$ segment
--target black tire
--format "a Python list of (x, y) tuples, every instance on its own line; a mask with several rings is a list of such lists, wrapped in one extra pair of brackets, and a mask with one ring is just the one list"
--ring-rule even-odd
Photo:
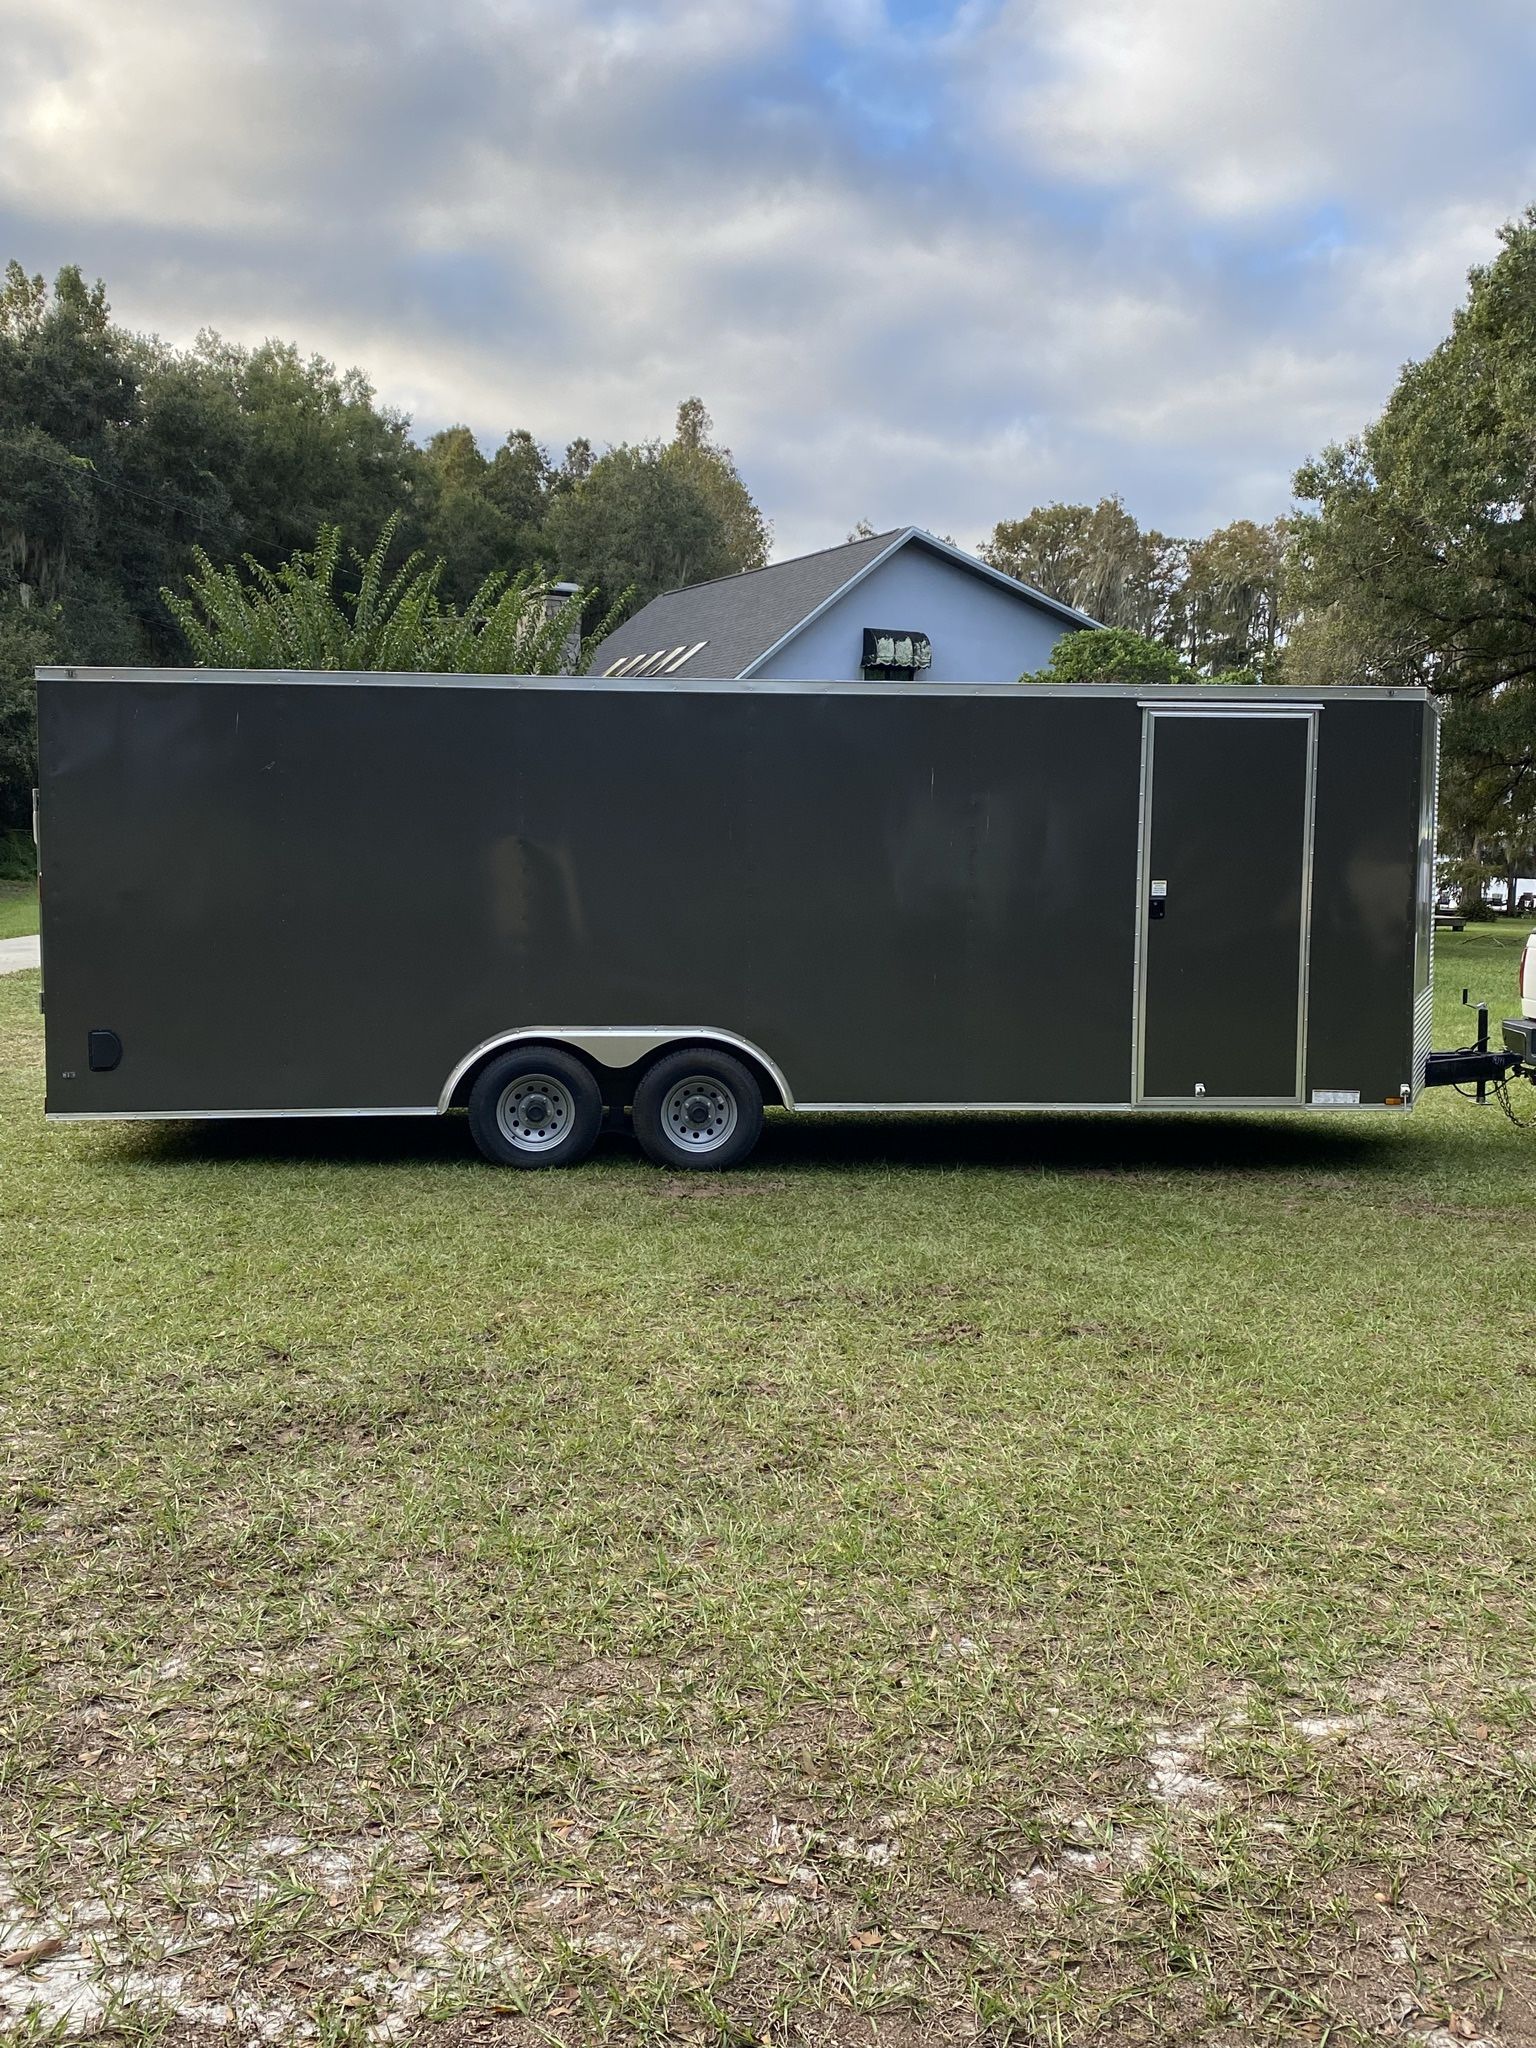
[[(750, 1068), (727, 1053), (706, 1046), (668, 1053), (647, 1070), (636, 1087), (633, 1104), (633, 1128), (643, 1150), (656, 1164), (682, 1170), (721, 1171), (737, 1165), (749, 1155), (760, 1137), (764, 1121), (762, 1091)], [(682, 1085), (697, 1080), (699, 1088), (689, 1094)]]
[(468, 1101), (469, 1125), (478, 1149), (492, 1163), (527, 1168), (563, 1167), (576, 1164), (591, 1151), (603, 1124), (603, 1101), (597, 1080), (582, 1060), (555, 1045), (519, 1045), (487, 1064), (474, 1083)]

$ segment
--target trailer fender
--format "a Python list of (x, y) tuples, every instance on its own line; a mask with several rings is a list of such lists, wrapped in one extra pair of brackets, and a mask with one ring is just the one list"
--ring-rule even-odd
[(452, 1069), (438, 1099), (437, 1110), (440, 1115), (463, 1103), (477, 1070), (490, 1058), (518, 1042), (535, 1041), (568, 1047), (601, 1068), (618, 1071), (633, 1067), (662, 1050), (689, 1044), (717, 1045), (744, 1057), (757, 1069), (767, 1098), (776, 1098), (788, 1109), (796, 1107), (793, 1095), (781, 1068), (757, 1044), (727, 1029), (709, 1026), (661, 1027), (590, 1026), (526, 1027), (501, 1032), (479, 1044)]

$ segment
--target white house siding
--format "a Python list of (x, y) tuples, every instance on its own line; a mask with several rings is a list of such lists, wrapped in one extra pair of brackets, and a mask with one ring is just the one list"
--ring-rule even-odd
[(856, 680), (861, 676), (862, 635), (865, 627), (895, 628), (928, 634), (934, 659), (925, 681), (1012, 682), (1023, 672), (1044, 667), (1056, 642), (1072, 629), (1045, 609), (913, 542), (834, 599), (830, 607), (752, 674), (781, 679)]

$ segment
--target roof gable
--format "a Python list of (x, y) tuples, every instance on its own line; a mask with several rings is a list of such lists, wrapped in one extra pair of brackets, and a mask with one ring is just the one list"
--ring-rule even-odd
[(616, 630), (599, 648), (595, 666), (600, 674), (658, 674), (727, 679), (750, 676), (838, 598), (902, 548), (919, 545), (1078, 628), (1097, 624), (1090, 617), (1038, 592), (921, 529), (905, 527), (755, 570), (661, 594)]

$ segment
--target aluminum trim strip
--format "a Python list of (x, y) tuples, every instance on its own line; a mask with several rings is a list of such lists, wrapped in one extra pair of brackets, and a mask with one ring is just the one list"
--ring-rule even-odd
[(1310, 1104), (1286, 1098), (1180, 1098), (1127, 1102), (1086, 1103), (1038, 1101), (985, 1102), (803, 1102), (796, 1105), (796, 1114), (943, 1114), (966, 1115), (1013, 1114), (1183, 1114), (1202, 1115), (1225, 1111), (1299, 1111), (1320, 1115), (1369, 1112), (1406, 1113), (1413, 1105), (1366, 1102), (1355, 1104)]
[(272, 1120), (295, 1118), (411, 1117), (433, 1117), (440, 1114), (434, 1105), (416, 1106), (261, 1109), (238, 1108), (137, 1110), (63, 1111), (45, 1110), (45, 1122), (98, 1121), (149, 1121)]
[(1421, 687), (1337, 686), (1295, 698), (1279, 685), (1167, 685), (1163, 696), (1148, 695), (1148, 685), (876, 682), (816, 679), (554, 676), (474, 676), (409, 672), (167, 668), (136, 666), (41, 665), (34, 670), (37, 680), (47, 682), (154, 682), (187, 686), (246, 684), (339, 688), (360, 687), (639, 693), (654, 691), (687, 694), (953, 696), (1013, 698), (1019, 700), (1079, 698), (1133, 702), (1163, 710), (1183, 705), (1202, 711), (1230, 704), (1253, 715), (1273, 715), (1275, 710), (1321, 708), (1326, 701), (1428, 701), (1429, 693)]
[(1296, 1091), (1298, 1099), (1305, 1100), (1310, 997), (1310, 957), (1315, 849), (1315, 819), (1319, 730), (1318, 710), (1310, 713), (1305, 772), (1299, 950)]
[(1295, 1097), (1201, 1097), (1145, 1097), (1135, 1106), (1150, 1109), (1165, 1109), (1185, 1108), (1200, 1112), (1208, 1108), (1276, 1109), (1314, 1106), (1300, 1101)]
[(1428, 936), (1425, 980), (1415, 997), (1412, 1082), (1415, 1092), (1424, 1087), (1428, 1056), (1432, 1047), (1435, 943), (1435, 903), (1437, 892), (1439, 790), (1441, 750), (1441, 722), (1438, 704), (1432, 702), (1428, 708), (1422, 752), (1426, 786), (1421, 792), (1421, 832), (1427, 835), (1429, 854), (1426, 871), (1419, 876), (1424, 898), (1415, 902), (1415, 916), (1427, 918)]
[(1141, 752), (1138, 792), (1138, 829), (1133, 964), (1133, 999), (1130, 1098), (1133, 1103), (1141, 1101), (1144, 1093), (1144, 1072), (1149, 904), (1149, 889), (1154, 717), (1152, 708), (1143, 701)]
[[(1037, 1101), (987, 1102), (809, 1102), (794, 1104), (794, 1113), (810, 1115), (942, 1114), (965, 1115), (1016, 1114), (1203, 1114), (1224, 1110), (1299, 1110), (1318, 1115), (1372, 1112), (1407, 1113), (1412, 1103), (1309, 1104), (1283, 1100), (1237, 1099), (1195, 1102), (1179, 1099), (1139, 1103), (1121, 1102), (1088, 1103)], [(434, 1106), (372, 1108), (163, 1110), (44, 1112), (49, 1123), (118, 1121), (157, 1122), (383, 1117), (437, 1117), (442, 1112)]]

